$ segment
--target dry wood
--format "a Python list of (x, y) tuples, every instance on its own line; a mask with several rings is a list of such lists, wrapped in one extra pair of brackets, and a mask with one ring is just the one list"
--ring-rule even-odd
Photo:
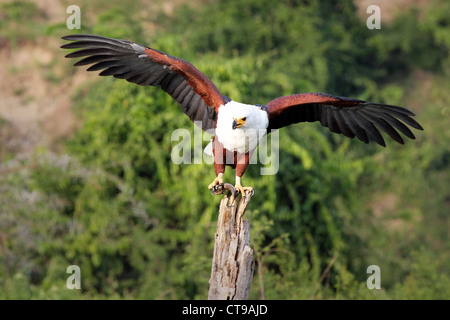
[(244, 197), (241, 197), (239, 203), (237, 198), (225, 195), (221, 201), (220, 205), (214, 249), (210, 281), (209, 279), (210, 286), (208, 300), (248, 300), (254, 269), (253, 251), (250, 247), (250, 224), (248, 220), (243, 220), (244, 213), (251, 199), (252, 194), (248, 194)]

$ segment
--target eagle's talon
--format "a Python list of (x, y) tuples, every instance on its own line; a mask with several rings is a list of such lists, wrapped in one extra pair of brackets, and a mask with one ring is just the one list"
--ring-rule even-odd
[(212, 195), (217, 195), (222, 194), (224, 193), (224, 189), (222, 185), (217, 185), (211, 188), (210, 189)]
[(212, 192), (217, 192), (220, 187), (220, 185), (216, 185), (211, 187), (208, 186), (209, 190)]
[(239, 184), (235, 185), (236, 195), (237, 196), (239, 192), (240, 193), (245, 197), (247, 195), (246, 192), (246, 190), (249, 194), (253, 195), (254, 193), (254, 191), (252, 187), (244, 187)]
[(221, 176), (217, 176), (213, 181), (208, 187), (208, 189), (212, 191), (214, 188), (215, 192), (217, 190), (216, 187), (220, 185), (223, 190), (224, 184), (224, 182), (222, 177)]
[(223, 191), (224, 187), (224, 184), (222, 183), (220, 183), (216, 185), (212, 188), (216, 191)]

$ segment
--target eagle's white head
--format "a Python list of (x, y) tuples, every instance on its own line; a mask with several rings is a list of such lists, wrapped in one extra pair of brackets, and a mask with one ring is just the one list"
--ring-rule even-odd
[(230, 151), (237, 151), (240, 153), (245, 153), (256, 148), (261, 138), (266, 134), (266, 130), (268, 126), (268, 113), (259, 106), (244, 104), (232, 101), (219, 108), (217, 119), (216, 135), (225, 148)]

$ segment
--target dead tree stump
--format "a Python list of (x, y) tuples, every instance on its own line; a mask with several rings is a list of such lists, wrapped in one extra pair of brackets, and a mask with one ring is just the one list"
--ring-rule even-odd
[(234, 188), (230, 185), (225, 184), (225, 188), (232, 190), (231, 196), (224, 195), (220, 205), (217, 228), (215, 235), (214, 253), (212, 262), (211, 275), (209, 282), (210, 286), (208, 297), (209, 300), (244, 300), (248, 299), (253, 276), (254, 268), (253, 250), (250, 247), (250, 222), (247, 220), (243, 220), (243, 216), (253, 194), (247, 194), (244, 198), (243, 195), (238, 203), (238, 198), (233, 196), (234, 192)]

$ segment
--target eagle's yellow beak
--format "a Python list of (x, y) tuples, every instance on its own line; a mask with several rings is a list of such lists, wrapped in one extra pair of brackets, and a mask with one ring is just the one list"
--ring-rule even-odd
[(240, 119), (233, 118), (232, 128), (233, 130), (242, 126), (245, 122), (246, 121), (246, 117), (242, 117), (244, 118), (238, 118)]

